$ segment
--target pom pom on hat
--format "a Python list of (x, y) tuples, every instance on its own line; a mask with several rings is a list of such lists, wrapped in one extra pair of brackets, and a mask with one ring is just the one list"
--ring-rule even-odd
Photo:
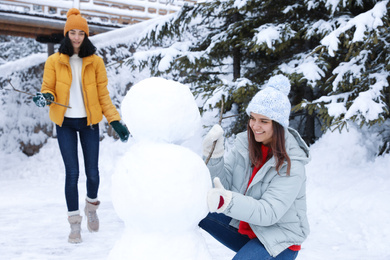
[(76, 8), (72, 8), (68, 10), (67, 14), (67, 18), (69, 18), (69, 16), (74, 15), (81, 15), (80, 11)]
[(288, 97), (291, 87), (290, 83), (287, 77), (283, 75), (278, 75), (271, 77), (264, 89), (259, 91), (252, 99), (247, 107), (246, 112), (250, 117), (250, 112), (263, 115), (280, 124), (284, 127), (288, 127), (289, 123), (289, 117), (291, 109), (291, 105)]
[(289, 81), (287, 77), (283, 75), (277, 75), (270, 78), (267, 84), (267, 87), (270, 87), (280, 91), (285, 95), (288, 96), (289, 92), (290, 92), (291, 86)]
[(76, 29), (81, 30), (85, 32), (88, 37), (89, 35), (89, 28), (86, 19), (82, 17), (80, 11), (76, 8), (72, 8), (68, 10), (67, 15), (67, 20), (65, 24), (64, 31), (64, 36), (65, 36), (67, 32), (73, 29)]

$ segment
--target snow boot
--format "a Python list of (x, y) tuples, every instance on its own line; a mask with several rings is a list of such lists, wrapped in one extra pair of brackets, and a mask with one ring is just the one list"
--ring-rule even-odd
[(89, 231), (92, 232), (98, 232), (99, 228), (99, 220), (96, 211), (98, 208), (100, 204), (100, 201), (97, 201), (95, 205), (95, 203), (92, 203), (87, 200), (86, 199), (86, 203), (84, 211), (87, 218), (87, 226)]
[(81, 226), (82, 216), (78, 215), (73, 215), (68, 217), (69, 224), (70, 222), (71, 231), (69, 235), (68, 242), (71, 243), (81, 243), (82, 241), (80, 231), (81, 233)]

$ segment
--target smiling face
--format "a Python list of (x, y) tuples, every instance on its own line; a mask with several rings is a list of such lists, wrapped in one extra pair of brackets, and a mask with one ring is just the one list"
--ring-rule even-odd
[(256, 141), (259, 142), (263, 143), (264, 145), (268, 145), (272, 141), (273, 131), (273, 127), (272, 120), (269, 118), (260, 114), (258, 114), (251, 112), (250, 114), (249, 125), (253, 132)]
[(75, 55), (76, 54), (78, 54), (80, 50), (80, 47), (83, 42), (85, 38), (85, 32), (81, 30), (75, 29), (73, 29), (69, 31), (68, 35), (73, 47)]

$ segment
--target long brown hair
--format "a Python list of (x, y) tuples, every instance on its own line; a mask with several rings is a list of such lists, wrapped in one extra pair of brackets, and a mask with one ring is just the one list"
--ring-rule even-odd
[[(284, 128), (280, 124), (275, 121), (272, 121), (273, 132), (272, 139), (270, 144), (270, 148), (272, 152), (272, 156), (275, 157), (276, 165), (276, 170), (279, 174), (279, 171), (282, 166), (284, 161), (287, 161), (287, 175), (290, 175), (291, 161), (287, 153), (285, 143), (285, 132)], [(262, 160), (262, 155), (261, 146), (262, 144), (256, 141), (248, 120), (247, 128), (248, 142), (249, 157), (252, 163), (252, 166), (258, 166), (263, 163)], [(268, 160), (270, 156), (268, 154), (266, 160)]]

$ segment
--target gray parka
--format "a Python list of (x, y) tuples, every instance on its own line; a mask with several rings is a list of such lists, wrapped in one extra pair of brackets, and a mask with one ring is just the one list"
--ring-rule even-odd
[(273, 258), (292, 245), (301, 245), (309, 233), (309, 226), (306, 213), (306, 181), (305, 166), (310, 160), (309, 149), (297, 132), (291, 128), (285, 129), (286, 150), (291, 160), (290, 176), (286, 176), (287, 162), (284, 163), (278, 174), (275, 168), (275, 161), (274, 157), (268, 160), (257, 173), (246, 192), (246, 188), (253, 170), (249, 157), (247, 132), (237, 134), (234, 147), (225, 157), (211, 159), (208, 165), (212, 178), (219, 177), (226, 190), (232, 191), (232, 199), (227, 208), (223, 213), (232, 218), (230, 225), (238, 228), (240, 220), (248, 223), (258, 238)]

